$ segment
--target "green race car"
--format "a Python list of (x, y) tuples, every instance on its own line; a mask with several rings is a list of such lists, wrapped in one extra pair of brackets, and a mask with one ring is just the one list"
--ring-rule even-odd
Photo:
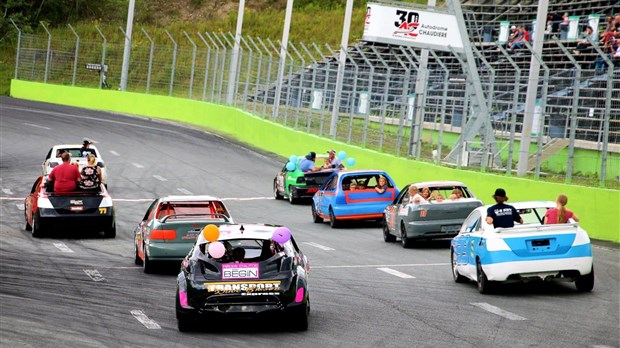
[[(279, 200), (287, 198), (292, 205), (304, 199), (308, 200), (312, 198), (314, 194), (324, 182), (336, 169), (330, 169), (304, 173), (299, 168), (299, 164), (305, 156), (297, 156), (298, 159), (294, 170), (288, 170), (286, 165), (288, 161), (284, 165), (280, 172), (278, 172), (273, 182), (274, 197)], [(315, 162), (316, 166), (320, 166), (328, 156), (317, 154)]]

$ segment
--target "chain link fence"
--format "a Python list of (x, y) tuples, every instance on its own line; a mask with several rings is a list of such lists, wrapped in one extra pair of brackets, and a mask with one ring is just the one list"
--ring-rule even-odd
[[(128, 91), (187, 98), (220, 104), (225, 104), (231, 91), (234, 106), (293, 128), (383, 152), (458, 167), (471, 167), (511, 174), (516, 166), (532, 49), (529, 45), (510, 52), (495, 43), (476, 43), (474, 54), (486, 95), (502, 166), (495, 165), (488, 144), (473, 141), (465, 145), (455, 164), (445, 160), (471, 115), (471, 85), (457, 57), (447, 52), (430, 51), (423, 95), (415, 95), (415, 84), (423, 66), (420, 50), (409, 47), (363, 42), (342, 49), (313, 43), (288, 43), (284, 63), (282, 84), (277, 88), (281, 43), (256, 37), (240, 36), (237, 69), (231, 77), (231, 64), (235, 47), (235, 36), (230, 33), (157, 33), (155, 37), (143, 30), (134, 32), (127, 87)], [(529, 168), (535, 177), (550, 176), (569, 183), (578, 178), (587, 184), (616, 188), (620, 171), (620, 61), (599, 48), (596, 42), (588, 52), (572, 53), (578, 42), (549, 37), (544, 45), (540, 78)], [(97, 27), (100, 41), (84, 40), (70, 26), (65, 33), (36, 35), (17, 32), (19, 36), (15, 72), (15, 79), (96, 88), (119, 88), (124, 42), (124, 32), (104, 33)], [(342, 89), (336, 90), (340, 49), (345, 51)], [(337, 117), (335, 137), (329, 134), (333, 114)], [(422, 147), (412, 154), (412, 145), (421, 140)], [(419, 139), (413, 139), (413, 127), (420, 127)], [(415, 124), (415, 113), (422, 112), (421, 124)], [(334, 106), (336, 93), (340, 95), (339, 104)]]

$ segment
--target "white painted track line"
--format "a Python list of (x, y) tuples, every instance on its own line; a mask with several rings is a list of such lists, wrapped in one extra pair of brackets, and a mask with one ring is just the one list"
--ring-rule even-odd
[(527, 320), (527, 319), (518, 315), (504, 310), (498, 307), (491, 305), (487, 303), (471, 303), (472, 305), (480, 308), (494, 314), (501, 316), (510, 320)]
[(336, 249), (329, 247), (317, 243), (311, 242), (303, 242), (303, 244), (304, 244), (321, 249), (327, 251), (332, 251)]
[(95, 269), (83, 269), (83, 270), (93, 281), (98, 282), (103, 281), (106, 279)]
[(178, 191), (184, 194), (189, 195), (193, 195), (191, 194), (193, 193), (188, 190), (184, 188), (177, 188)]
[(153, 175), (154, 178), (160, 181), (167, 181), (167, 179), (159, 175)]
[(109, 152), (114, 155), (116, 156), (120, 156), (121, 155), (117, 152), (113, 150), (110, 150)]
[(26, 123), (22, 123), (25, 125), (37, 128), (39, 128), (47, 130), (51, 130), (51, 128), (43, 126), (41, 126), (36, 124)]
[(53, 243), (55, 247), (59, 249), (61, 251), (67, 253), (73, 253), (73, 250), (72, 250), (63, 243), (59, 242), (57, 243)]
[(140, 310), (131, 310), (131, 314), (141, 323), (148, 329), (161, 329), (161, 326), (157, 323), (149, 318)]
[(144, 166), (138, 163), (132, 163), (133, 166), (137, 168), (144, 168)]
[(415, 277), (405, 273), (400, 272), (390, 268), (385, 268), (381, 267), (376, 269), (392, 275), (405, 279), (415, 279)]
[(3, 187), (2, 192), (3, 192), (8, 195), (13, 195), (13, 193), (10, 189), (4, 188)]
[(449, 263), (430, 263), (428, 264), (403, 264), (381, 265), (344, 265), (322, 266), (318, 266), (312, 265), (312, 269), (326, 269), (335, 268), (333, 269), (342, 268), (369, 268), (392, 267), (414, 267), (437, 266), (446, 266), (451, 264)]

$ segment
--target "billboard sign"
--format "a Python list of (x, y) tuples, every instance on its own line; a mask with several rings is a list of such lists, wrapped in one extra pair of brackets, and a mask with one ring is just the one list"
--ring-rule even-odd
[(455, 15), (430, 11), (422, 11), (417, 9), (403, 8), (382, 4), (368, 3), (362, 40), (368, 41), (433, 49), (445, 51), (450, 51), (448, 45), (458, 52), (463, 52), (463, 43)]

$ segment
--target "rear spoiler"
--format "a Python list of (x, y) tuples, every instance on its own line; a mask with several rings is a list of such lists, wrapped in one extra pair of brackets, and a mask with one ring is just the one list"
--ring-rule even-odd
[(325, 170), (321, 170), (312, 172), (304, 172), (304, 177), (317, 177), (328, 176), (335, 172), (340, 171), (337, 169), (323, 169)]
[(174, 214), (166, 215), (163, 217), (159, 219), (162, 223), (165, 223), (169, 218), (178, 217), (208, 217), (214, 219), (224, 219), (226, 223), (230, 223), (231, 221), (230, 217), (224, 214), (217, 213), (207, 214), (203, 214), (198, 213), (194, 214)]
[(515, 225), (515, 227), (509, 228), (495, 228), (495, 233), (518, 233), (526, 231), (533, 231), (540, 232), (538, 231), (551, 232), (556, 232), (569, 229), (575, 229), (579, 228), (579, 222), (570, 222), (572, 223), (558, 224), (537, 225), (531, 224)]

